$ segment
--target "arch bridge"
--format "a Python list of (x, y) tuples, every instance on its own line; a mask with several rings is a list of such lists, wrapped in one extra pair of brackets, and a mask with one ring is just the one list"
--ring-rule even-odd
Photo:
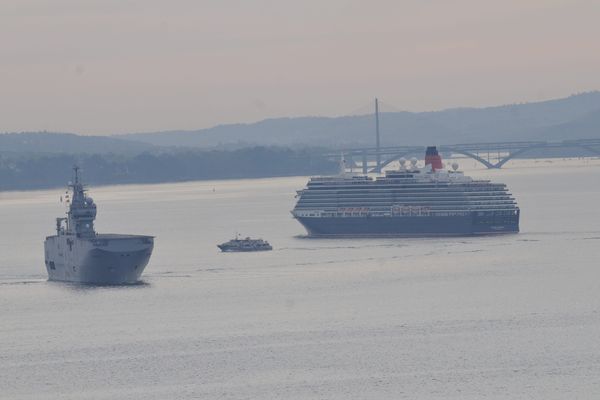
[[(558, 142), (542, 141), (479, 143), (444, 145), (437, 146), (439, 152), (452, 155), (457, 154), (476, 160), (488, 168), (500, 168), (513, 158), (535, 152), (538, 159), (546, 154), (551, 155), (552, 150), (563, 149), (576, 149), (581, 150), (581, 156), (600, 156), (600, 139), (580, 139), (578, 140), (567, 140)], [(378, 172), (391, 163), (400, 159), (415, 156), (421, 157), (425, 150), (425, 146), (398, 146), (396, 147), (389, 147), (354, 149), (347, 149), (341, 151), (353, 168), (362, 168), (363, 173)], [(329, 153), (328, 157), (338, 157), (339, 153)]]

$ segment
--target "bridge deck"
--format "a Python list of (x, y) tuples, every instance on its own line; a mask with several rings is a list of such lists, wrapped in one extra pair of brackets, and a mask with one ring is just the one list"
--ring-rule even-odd
[[(438, 146), (438, 151), (449, 153), (457, 153), (476, 160), (489, 168), (501, 168), (506, 162), (519, 155), (536, 150), (541, 151), (555, 149), (578, 148), (589, 154), (600, 156), (600, 139), (579, 139), (577, 140), (567, 140), (554, 142), (550, 141), (523, 141), (484, 143), (448, 144)], [(423, 153), (426, 146), (390, 146), (392, 147), (350, 149), (340, 150), (343, 154), (351, 159), (353, 165), (358, 165), (353, 161), (354, 157), (360, 158), (363, 172), (367, 172), (369, 159), (384, 159), (379, 165), (372, 168), (370, 172), (377, 172), (389, 164), (403, 157)], [(491, 161), (489, 154), (497, 154), (496, 163)], [(339, 153), (329, 153), (327, 157), (339, 157)], [(481, 154), (488, 154), (487, 158)]]

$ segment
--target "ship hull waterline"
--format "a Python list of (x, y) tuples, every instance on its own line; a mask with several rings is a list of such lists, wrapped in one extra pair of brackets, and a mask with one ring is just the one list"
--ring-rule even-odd
[(295, 217), (305, 228), (309, 237), (438, 237), (491, 235), (506, 234), (514, 234), (519, 232), (518, 216), (510, 222), (505, 220), (500, 223), (484, 223), (471, 216), (426, 217), (422, 216), (414, 217), (357, 217), (347, 218), (307, 217)]

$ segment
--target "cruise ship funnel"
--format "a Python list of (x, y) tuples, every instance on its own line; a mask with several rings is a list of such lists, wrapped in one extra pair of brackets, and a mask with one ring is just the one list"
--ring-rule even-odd
[(431, 165), (433, 171), (440, 170), (444, 169), (443, 168), (442, 159), (438, 152), (437, 148), (434, 146), (429, 146), (426, 150), (425, 161), (425, 165)]

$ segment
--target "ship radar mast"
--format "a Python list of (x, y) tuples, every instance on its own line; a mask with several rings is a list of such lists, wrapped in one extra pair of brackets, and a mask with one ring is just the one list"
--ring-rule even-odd
[(339, 169), (339, 175), (342, 176), (346, 176), (347, 174), (347, 165), (345, 156), (343, 152), (340, 154)]
[(92, 198), (87, 196), (84, 186), (81, 182), (80, 177), (80, 167), (76, 165), (73, 166), (74, 176), (74, 181), (70, 182), (69, 186), (72, 190), (72, 195), (67, 213), (67, 233), (76, 235), (79, 237), (91, 237), (96, 235), (93, 224), (97, 213), (96, 206)]
[(75, 164), (73, 167), (74, 173), (74, 183), (75, 185), (79, 184), (79, 172), (80, 168), (79, 166)]

